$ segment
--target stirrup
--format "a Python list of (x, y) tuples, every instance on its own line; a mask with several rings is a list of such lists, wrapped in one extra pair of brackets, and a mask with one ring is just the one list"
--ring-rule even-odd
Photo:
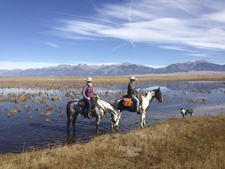
[(137, 114), (142, 114), (143, 113), (141, 109), (142, 108), (138, 108), (137, 110)]
[(92, 113), (90, 111), (87, 116), (88, 118), (92, 118)]

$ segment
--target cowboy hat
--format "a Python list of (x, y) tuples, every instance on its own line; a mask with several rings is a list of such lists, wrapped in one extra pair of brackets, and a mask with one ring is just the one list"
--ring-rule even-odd
[(85, 81), (90, 82), (92, 81), (91, 77), (87, 77), (89, 78), (85, 79)]
[(133, 76), (129, 79), (131, 80), (135, 80), (137, 79)]

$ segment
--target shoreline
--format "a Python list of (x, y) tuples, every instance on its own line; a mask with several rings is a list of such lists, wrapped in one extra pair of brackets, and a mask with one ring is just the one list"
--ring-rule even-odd
[(147, 168), (145, 166), (163, 168), (192, 168), (209, 168), (211, 167), (220, 168), (225, 166), (224, 156), (225, 154), (224, 149), (225, 145), (224, 141), (225, 135), (223, 134), (225, 125), (224, 122), (225, 118), (225, 114), (215, 114), (214, 116), (194, 117), (179, 118), (158, 122), (149, 126), (144, 129), (138, 129), (125, 133), (105, 134), (107, 135), (98, 136), (88, 143), (74, 144), (66, 146), (60, 146), (56, 148), (28, 152), (17, 154), (8, 154), (0, 155), (0, 166), (7, 169), (14, 168), (81, 168), (91, 168), (95, 167), (100, 168), (138, 168)]
[[(5, 88), (42, 88), (56, 89), (71, 88), (82, 88), (85, 82), (84, 79), (87, 77), (15, 77), (13, 78), (2, 78), (1, 77), (0, 88), (4, 89)], [(221, 76), (137, 76), (137, 80), (136, 83), (144, 83), (152, 81), (172, 82), (181, 81), (225, 81), (225, 75)], [(125, 76), (120, 76), (112, 77), (106, 76), (108, 77), (93, 77), (93, 82), (96, 88), (97, 87), (101, 87), (109, 85), (126, 84), (129, 82), (129, 77)]]

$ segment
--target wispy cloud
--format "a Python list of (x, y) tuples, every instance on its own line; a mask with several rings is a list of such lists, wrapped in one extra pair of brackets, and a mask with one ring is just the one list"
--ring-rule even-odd
[(160, 48), (165, 49), (173, 50), (182, 51), (190, 52), (192, 51), (185, 48), (178, 46), (159, 46)]
[(125, 42), (121, 44), (112, 49), (113, 52), (118, 49), (124, 46), (126, 46), (126, 43)]
[(203, 0), (195, 1), (183, 0), (185, 1), (173, 0), (168, 1), (162, 0), (144, 0), (140, 1), (136, 0), (131, 1), (126, 1), (116, 4), (105, 4), (98, 8), (95, 6), (96, 15), (91, 17), (96, 19), (91, 20), (83, 18), (75, 19), (68, 19), (60, 20), (57, 26), (53, 26), (54, 33), (61, 37), (71, 39), (89, 39), (93, 40), (113, 38), (123, 40), (129, 42), (133, 45), (136, 43), (140, 43), (155, 44), (161, 46), (173, 46), (183, 45), (198, 49), (211, 50), (225, 50), (225, 32), (224, 27), (225, 17), (225, 2), (221, 0), (215, 2), (212, 0)]
[(59, 45), (56, 44), (51, 42), (46, 42), (45, 44), (54, 48), (59, 48)]
[(208, 54), (204, 53), (193, 53), (188, 55), (190, 56), (203, 57), (209, 57)]

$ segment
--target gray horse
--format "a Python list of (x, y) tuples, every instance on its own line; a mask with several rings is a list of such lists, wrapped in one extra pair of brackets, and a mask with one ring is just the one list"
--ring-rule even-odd
[[(92, 113), (92, 117), (95, 117), (96, 119), (96, 134), (99, 134), (99, 126), (101, 118), (103, 117), (105, 113), (109, 113), (111, 120), (111, 130), (118, 129), (119, 118), (118, 117), (118, 112), (108, 103), (98, 98), (96, 98), (96, 105), (93, 112)], [(70, 125), (72, 121), (73, 127), (73, 131), (75, 134), (75, 123), (78, 116), (80, 114), (84, 116), (84, 107), (83, 107), (79, 105), (79, 101), (77, 98), (76, 100), (70, 101), (68, 102), (66, 110), (67, 114), (67, 131), (69, 134), (70, 130)]]

